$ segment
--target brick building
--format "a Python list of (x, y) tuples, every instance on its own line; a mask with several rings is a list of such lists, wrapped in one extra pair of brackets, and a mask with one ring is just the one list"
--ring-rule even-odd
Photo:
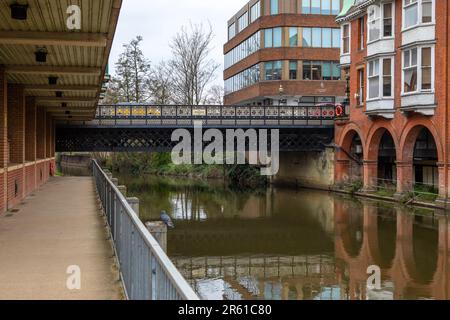
[(93, 118), (101, 90), (121, 4), (121, 0), (110, 0), (100, 3), (95, 0), (83, 1), (83, 9), (93, 14), (77, 27), (76, 21), (77, 7), (64, 7), (59, 0), (51, 0), (44, 2), (37, 1), (5, 2), (0, 3), (0, 89), (0, 214), (17, 205), (37, 188), (46, 182), (55, 171), (55, 124), (61, 121), (88, 120)]
[(398, 196), (416, 190), (436, 191), (440, 204), (449, 198), (449, 106), (448, 102), (449, 46), (449, 0), (346, 0), (337, 21), (341, 27), (342, 40), (340, 64), (343, 70), (350, 80), (350, 102), (348, 119), (338, 121), (336, 127), (336, 142), (341, 148), (336, 157), (336, 182), (349, 182), (361, 180), (366, 191), (372, 191), (381, 185), (392, 184), (396, 189)]
[(342, 0), (251, 0), (228, 22), (228, 42), (224, 45), (225, 63), (224, 77), (225, 81), (225, 104), (278, 105), (312, 105), (339, 102), (343, 99), (346, 82), (342, 80), (339, 65), (340, 29), (335, 19), (341, 8)]

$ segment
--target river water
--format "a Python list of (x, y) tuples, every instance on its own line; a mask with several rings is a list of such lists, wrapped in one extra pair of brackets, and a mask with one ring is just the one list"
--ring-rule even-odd
[[(414, 299), (448, 299), (450, 290), (450, 224), (446, 217), (439, 212), (401, 207), (392, 204), (358, 199), (324, 192), (305, 190), (297, 191), (273, 188), (256, 194), (229, 190), (222, 182), (140, 176), (119, 175), (120, 183), (127, 186), (129, 195), (140, 198), (140, 216), (143, 221), (158, 220), (160, 211), (165, 210), (173, 217), (176, 227), (168, 232), (168, 254), (183, 275), (203, 299), (228, 300), (254, 299), (281, 300)], [(380, 283), (374, 280), (380, 271)], [(373, 269), (375, 277), (369, 278)]]

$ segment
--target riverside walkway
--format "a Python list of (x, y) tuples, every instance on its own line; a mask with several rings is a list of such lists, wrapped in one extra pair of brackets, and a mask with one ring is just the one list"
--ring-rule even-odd
[[(0, 300), (11, 299), (34, 300), (115, 300), (124, 298), (114, 262), (112, 246), (108, 240), (107, 231), (97, 200), (93, 177), (54, 177), (15, 209), (0, 216)], [(66, 273), (69, 266), (79, 266), (81, 273), (81, 290), (69, 290), (66, 284), (70, 274)]]

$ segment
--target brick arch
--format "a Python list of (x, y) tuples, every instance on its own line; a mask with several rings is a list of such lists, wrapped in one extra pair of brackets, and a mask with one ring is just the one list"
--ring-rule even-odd
[(412, 162), (414, 155), (414, 150), (417, 139), (422, 129), (425, 128), (429, 130), (433, 137), (436, 145), (438, 156), (438, 162), (443, 162), (444, 160), (443, 149), (441, 141), (437, 130), (434, 124), (430, 120), (426, 119), (418, 119), (410, 122), (406, 125), (403, 131), (403, 134), (400, 140), (400, 149), (398, 155), (399, 155), (398, 160), (406, 162)]
[(375, 124), (370, 130), (367, 139), (367, 143), (365, 147), (366, 152), (365, 153), (366, 160), (378, 161), (379, 150), (380, 144), (384, 134), (387, 132), (391, 135), (392, 139), (393, 139), (396, 150), (397, 160), (399, 157), (399, 151), (400, 149), (398, 143), (398, 138), (395, 132), (390, 124), (385, 125), (383, 124)]
[(351, 147), (351, 145), (355, 136), (355, 134), (357, 134), (361, 140), (364, 150), (363, 150), (365, 154), (365, 144), (364, 135), (362, 134), (362, 130), (356, 124), (352, 123), (348, 125), (347, 125), (341, 134), (340, 137), (338, 144), (341, 148), (347, 151), (349, 151)]

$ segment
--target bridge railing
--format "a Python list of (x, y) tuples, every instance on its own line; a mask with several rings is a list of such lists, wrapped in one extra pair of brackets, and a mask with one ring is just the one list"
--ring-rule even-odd
[(196, 294), (171, 261), (154, 238), (149, 232), (129, 204), (126, 199), (101, 168), (96, 161), (93, 161), (93, 174), (101, 202), (105, 211), (119, 264), (122, 281), (128, 298), (134, 300), (200, 300)]
[(339, 106), (334, 104), (329, 103), (310, 106), (286, 106), (282, 105), (262, 106), (249, 106), (205, 105), (194, 106), (182, 105), (145, 105), (137, 104), (101, 105), (98, 107), (95, 119), (91, 124), (102, 125), (163, 125), (173, 126), (194, 125), (194, 121), (200, 121), (205, 125), (223, 126), (258, 125), (270, 126), (315, 125), (319, 126), (328, 125), (333, 125), (336, 118), (344, 115), (345, 107), (340, 113)]

